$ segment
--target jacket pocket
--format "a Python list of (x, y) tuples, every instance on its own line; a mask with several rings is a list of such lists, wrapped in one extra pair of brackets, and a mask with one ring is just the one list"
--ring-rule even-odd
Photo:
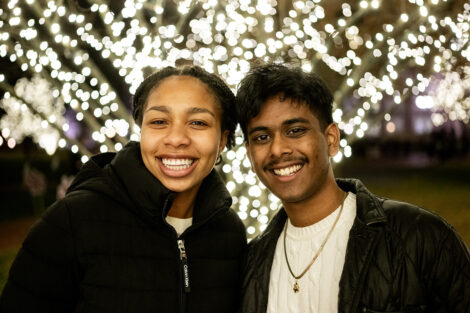
[(380, 311), (369, 309), (370, 308), (363, 307), (361, 311), (363, 313), (423, 313), (427, 312), (425, 304), (420, 306), (415, 306), (406, 308), (402, 310), (396, 311)]

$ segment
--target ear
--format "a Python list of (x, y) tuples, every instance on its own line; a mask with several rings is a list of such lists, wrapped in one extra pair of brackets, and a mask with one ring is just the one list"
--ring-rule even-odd
[(219, 145), (219, 155), (223, 152), (228, 140), (228, 136), (229, 132), (230, 131), (226, 130), (222, 133), (221, 138)]
[(325, 130), (324, 134), (327, 141), (328, 149), (328, 153), (329, 157), (333, 157), (334, 156), (338, 153), (339, 149), (339, 145), (340, 137), (339, 130), (336, 124), (334, 123), (330, 123)]

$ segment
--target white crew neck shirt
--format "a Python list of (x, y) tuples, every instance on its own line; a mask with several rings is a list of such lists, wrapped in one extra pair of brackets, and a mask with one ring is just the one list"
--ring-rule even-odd
[(192, 225), (192, 221), (193, 219), (192, 217), (188, 218), (179, 218), (168, 216), (166, 216), (166, 219), (167, 223), (171, 225), (176, 231), (178, 237), (188, 228)]
[[(349, 232), (356, 216), (356, 194), (349, 192), (344, 202), (343, 210), (339, 219), (326, 244), (315, 262), (298, 282), (300, 290), (297, 294), (293, 289), (295, 280), (290, 273), (286, 261), (284, 251), (284, 229), (279, 237), (276, 248), (270, 276), (269, 291), (267, 313), (296, 313), (300, 312), (319, 313), (338, 313), (338, 305), (339, 282), (344, 265)], [(286, 222), (288, 223), (286, 242), (288, 260), (294, 275), (300, 275), (311, 261), (326, 237), (340, 211), (340, 206), (334, 212), (315, 224), (305, 227), (294, 227), (289, 218)]]

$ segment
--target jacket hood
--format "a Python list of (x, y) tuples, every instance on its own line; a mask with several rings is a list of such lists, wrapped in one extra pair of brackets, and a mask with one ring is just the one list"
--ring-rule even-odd
[[(160, 181), (147, 170), (141, 158), (140, 143), (130, 141), (119, 153), (105, 153), (94, 156), (84, 165), (75, 178), (67, 193), (80, 190), (86, 190), (102, 194), (130, 208), (153, 218), (165, 217), (170, 207), (175, 193), (162, 185)], [(218, 173), (214, 169), (203, 181), (197, 195), (193, 218), (193, 224), (207, 218), (222, 208), (228, 209), (231, 204), (231, 197)]]
[(115, 157), (117, 153), (107, 153), (99, 154), (90, 158), (90, 160), (83, 165), (70, 186), (67, 190), (67, 194), (68, 194), (74, 191), (83, 190), (87, 190), (114, 196), (115, 189), (114, 186), (110, 185), (107, 178), (105, 169)]

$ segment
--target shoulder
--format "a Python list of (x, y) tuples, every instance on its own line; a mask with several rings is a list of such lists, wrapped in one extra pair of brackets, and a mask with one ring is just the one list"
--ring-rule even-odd
[(430, 239), (438, 240), (455, 232), (454, 228), (441, 217), (435, 213), (409, 203), (386, 199), (379, 199), (382, 203), (382, 207), (387, 219), (388, 224), (393, 231), (402, 236), (419, 235), (428, 237)]
[(470, 252), (464, 241), (450, 224), (437, 214), (414, 205), (408, 203), (391, 200), (383, 200), (382, 206), (387, 217), (387, 221), (389, 233), (389, 237), (392, 243), (396, 243), (403, 248), (403, 251), (416, 268), (420, 269), (420, 273), (425, 277), (433, 277), (436, 282), (450, 281), (451, 277), (450, 273), (455, 272), (457, 268), (462, 279), (458, 279), (453, 283), (467, 281), (470, 274)]
[(262, 234), (261, 234), (250, 240), (247, 247), (246, 256), (246, 263), (252, 266), (253, 268), (253, 264), (258, 263), (260, 258), (261, 257), (266, 253), (270, 253), (270, 249), (268, 247), (268, 243), (270, 242), (269, 238), (268, 238)]
[(383, 200), (382, 206), (387, 217), (387, 237), (394, 243), (399, 245), (410, 259), (420, 263), (423, 268), (432, 271), (430, 264), (435, 264), (440, 263), (452, 266), (452, 264), (464, 264), (467, 269), (470, 261), (468, 248), (460, 236), (450, 224), (437, 214), (414, 205), (408, 203), (391, 200)]
[[(86, 235), (91, 229), (104, 234), (122, 227), (126, 227), (137, 228), (142, 227), (143, 219), (131, 206), (112, 198), (110, 195), (91, 190), (77, 190), (69, 193), (55, 205), (50, 208), (49, 213), (52, 216), (60, 214), (63, 218), (63, 220), (67, 219), (67, 225), (76, 236), (82, 235)], [(46, 219), (48, 214), (45, 214)]]
[(90, 190), (83, 189), (79, 190), (73, 191), (67, 194), (61, 201), (63, 201), (64, 205), (70, 208), (73, 208), (78, 206), (82, 207), (87, 204), (95, 204), (95, 206), (98, 202), (101, 206), (104, 203), (110, 203), (115, 202), (111, 197), (99, 192)]
[(117, 209), (119, 205), (115, 201), (108, 197), (100, 193), (94, 191), (86, 190), (78, 190), (70, 193), (63, 199), (60, 201), (63, 208), (68, 211), (68, 213), (73, 220), (86, 218), (97, 214), (112, 210), (113, 212)]
[(433, 238), (441, 238), (446, 234), (454, 234), (455, 232), (452, 226), (445, 221), (442, 217), (432, 212), (412, 204), (385, 198), (375, 195), (368, 190), (360, 180), (354, 179), (337, 179), (338, 184), (343, 190), (350, 191), (356, 194), (357, 218), (367, 225), (383, 225), (386, 230), (402, 238), (413, 235), (429, 235)]
[(196, 237), (200, 236), (206, 240), (212, 243), (213, 246), (217, 246), (221, 250), (237, 250), (242, 247), (244, 252), (245, 251), (247, 243), (245, 227), (238, 215), (234, 210), (230, 208), (228, 203), (223, 208), (219, 208), (216, 212), (213, 212), (209, 215), (202, 218), (199, 216), (193, 216), (193, 228), (196, 232), (192, 232), (188, 235), (192, 234)]
[(262, 233), (251, 240), (248, 245), (248, 256), (253, 255), (269, 253), (274, 250), (287, 218), (285, 211), (281, 208), (275, 215), (263, 233)]
[(245, 226), (236, 212), (232, 208), (228, 208), (223, 210), (212, 219), (211, 227), (213, 228), (215, 227), (221, 231), (224, 232), (232, 233), (239, 237), (243, 237), (243, 239), (246, 243), (246, 231)]
[(70, 230), (77, 219), (83, 219), (93, 214), (93, 212), (103, 211), (105, 207), (111, 208), (116, 206), (111, 204), (110, 200), (105, 200), (101, 195), (91, 191), (81, 190), (82, 191), (77, 191), (67, 194), (65, 198), (56, 201), (45, 211), (38, 222), (38, 226), (50, 228), (52, 227), (66, 229)]
[(235, 231), (240, 232), (241, 232), (244, 234), (246, 234), (246, 229), (244, 224), (237, 213), (234, 209), (231, 208), (227, 211), (226, 216), (227, 220), (228, 220), (232, 223), (235, 230)]
[(225, 231), (240, 234), (242, 233), (246, 240), (246, 231), (245, 226), (240, 218), (233, 208), (229, 208), (223, 210), (213, 218), (213, 224), (216, 224)]
[(24, 241), (21, 250), (24, 257), (20, 258), (32, 267), (34, 262), (44, 263), (42, 264), (55, 263), (60, 264), (68, 262), (67, 260), (73, 253), (73, 237), (74, 237), (72, 224), (70, 220), (70, 216), (64, 201), (60, 200), (51, 205), (43, 214), (39, 220), (30, 228), (29, 232)]
[(250, 241), (248, 245), (248, 251), (251, 253), (255, 252), (253, 251), (258, 251), (261, 247), (265, 246), (270, 240), (270, 236), (266, 236), (266, 234), (264, 233), (259, 235), (258, 235), (251, 240)]

